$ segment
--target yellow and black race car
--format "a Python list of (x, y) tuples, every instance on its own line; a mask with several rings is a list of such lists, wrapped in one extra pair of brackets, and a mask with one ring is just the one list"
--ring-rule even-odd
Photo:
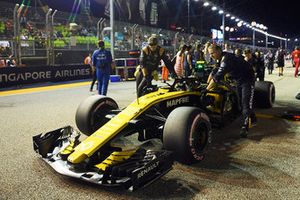
[[(205, 91), (206, 84), (201, 83), (198, 78), (175, 79), (173, 84), (158, 88), (153, 87), (143, 96), (139, 98), (123, 109), (119, 109), (117, 103), (112, 98), (98, 95), (90, 96), (79, 105), (76, 114), (76, 124), (81, 133), (89, 137), (80, 138), (80, 133), (70, 126), (64, 127), (44, 134), (40, 134), (33, 137), (34, 150), (41, 155), (46, 162), (60, 174), (81, 179), (85, 181), (107, 186), (121, 186), (127, 189), (132, 190), (145, 186), (167, 173), (172, 168), (173, 160), (188, 164), (202, 161), (210, 143), (212, 126), (223, 124), (240, 114), (240, 110), (236, 91), (233, 83), (225, 83), (213, 91)], [(258, 82), (257, 87), (257, 98), (259, 103), (266, 107), (271, 107), (274, 101), (275, 95), (274, 85), (270, 82)], [(116, 145), (116, 141), (121, 138), (133, 137), (134, 135), (142, 145)], [(163, 148), (157, 149), (147, 148), (146, 143), (154, 139), (160, 139)]]

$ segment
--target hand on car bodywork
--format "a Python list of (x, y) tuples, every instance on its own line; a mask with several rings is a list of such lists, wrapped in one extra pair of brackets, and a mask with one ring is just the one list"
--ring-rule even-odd
[(216, 83), (213, 78), (210, 78), (208, 81), (208, 86), (207, 84), (206, 90), (208, 90), (208, 91), (213, 89), (215, 87)]

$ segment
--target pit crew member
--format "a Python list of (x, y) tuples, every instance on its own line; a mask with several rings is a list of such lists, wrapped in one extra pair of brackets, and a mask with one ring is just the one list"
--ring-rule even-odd
[(98, 84), (98, 94), (106, 96), (107, 92), (111, 70), (114, 66), (112, 61), (112, 57), (111, 52), (105, 49), (105, 44), (103, 40), (100, 40), (98, 43), (99, 49), (95, 50), (92, 56), (92, 61), (93, 65), (96, 69), (97, 78)]
[(139, 97), (143, 95), (143, 90), (147, 87), (151, 87), (152, 85), (151, 83), (153, 78), (152, 73), (153, 71), (157, 70), (159, 66), (160, 60), (163, 60), (172, 77), (176, 76), (175, 75), (174, 66), (172, 66), (171, 62), (167, 56), (164, 48), (160, 47), (158, 44), (158, 38), (155, 36), (150, 36), (148, 40), (148, 45), (142, 49), (140, 59), (140, 69), (137, 73), (136, 77), (137, 89), (137, 96)]
[(255, 78), (253, 68), (243, 59), (238, 57), (231, 53), (223, 52), (220, 46), (216, 45), (217, 44), (212, 44), (208, 50), (210, 55), (212, 59), (216, 61), (217, 69), (212, 75), (212, 78), (208, 84), (207, 89), (208, 91), (212, 88), (214, 84), (219, 82), (224, 79), (224, 76), (227, 72), (237, 83), (238, 94), (240, 99), (240, 104), (242, 107), (242, 127), (240, 133), (241, 137), (247, 137), (249, 128), (250, 128), (251, 124), (256, 122), (256, 117), (252, 107), (253, 105), (254, 86)]

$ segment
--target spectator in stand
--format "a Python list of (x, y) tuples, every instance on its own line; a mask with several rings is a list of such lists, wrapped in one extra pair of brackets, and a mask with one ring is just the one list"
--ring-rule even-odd
[(1, 68), (6, 66), (6, 62), (4, 58), (5, 57), (6, 57), (4, 54), (4, 47), (0, 46), (0, 68)]
[(300, 49), (299, 47), (295, 47), (295, 49), (292, 53), (292, 62), (295, 67), (295, 71), (294, 76), (296, 79), (298, 76), (300, 61)]
[(285, 63), (285, 58), (284, 60), (285, 54), (282, 48), (280, 48), (282, 47), (278, 48), (277, 52), (276, 50), (275, 59), (277, 64), (278, 70), (278, 74), (279, 76), (283, 76), (283, 70)]
[(8, 59), (6, 61), (6, 66), (9, 67), (16, 67), (16, 62), (13, 58), (13, 55), (10, 55)]
[(5, 60), (4, 59), (0, 59), (0, 68), (2, 68), (6, 66)]
[(110, 75), (111, 71), (114, 66), (113, 65), (111, 52), (105, 49), (105, 44), (103, 40), (98, 41), (98, 45), (99, 49), (95, 50), (92, 56), (92, 61), (93, 65), (96, 69), (97, 78), (98, 82), (98, 94), (106, 96), (109, 82)]
[(184, 56), (185, 56), (184, 52), (186, 51), (187, 45), (182, 45), (180, 48), (179, 52), (176, 55), (176, 60), (174, 68), (177, 76), (179, 77), (183, 77), (184, 75)]

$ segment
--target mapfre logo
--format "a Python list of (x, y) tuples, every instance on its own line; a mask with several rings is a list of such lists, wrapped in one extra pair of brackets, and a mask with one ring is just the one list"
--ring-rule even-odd
[(186, 103), (190, 102), (189, 101), (189, 97), (187, 96), (188, 97), (184, 97), (180, 98), (167, 101), (167, 107), (171, 107)]

